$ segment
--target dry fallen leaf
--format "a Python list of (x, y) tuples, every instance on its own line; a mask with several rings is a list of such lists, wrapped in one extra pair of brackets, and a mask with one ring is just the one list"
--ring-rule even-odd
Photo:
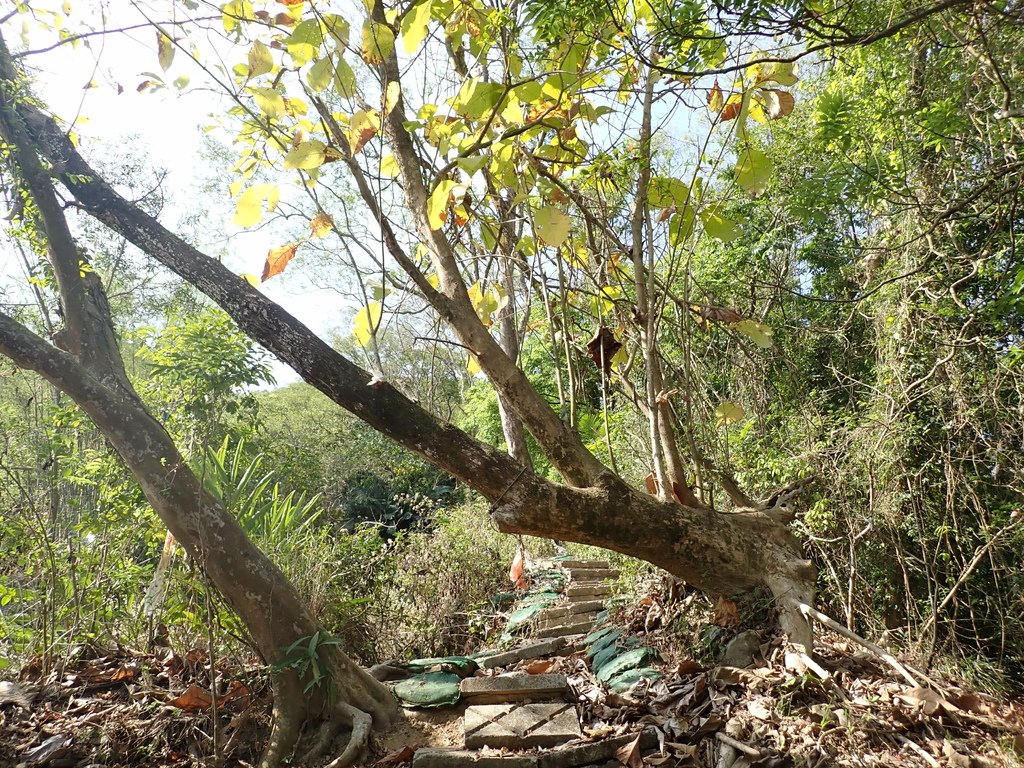
[(555, 664), (555, 659), (537, 659), (527, 663), (524, 668), (527, 673), (533, 675), (547, 673)]
[(719, 597), (715, 606), (714, 624), (721, 627), (737, 627), (740, 623), (738, 608), (737, 604), (733, 601), (723, 597)]
[(374, 763), (374, 766), (388, 766), (411, 762), (417, 750), (407, 745), (401, 749), (389, 755)]
[(185, 710), (196, 709), (202, 710), (210, 708), (212, 699), (208, 691), (201, 688), (194, 684), (192, 684), (179, 696), (167, 702), (170, 705)]
[(640, 734), (633, 741), (626, 744), (617, 750), (616, 754), (616, 758), (620, 763), (628, 768), (642, 768), (643, 764), (643, 759), (640, 750)]

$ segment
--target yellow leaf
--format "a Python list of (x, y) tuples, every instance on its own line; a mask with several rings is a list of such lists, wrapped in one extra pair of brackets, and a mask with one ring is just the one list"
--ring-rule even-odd
[(339, 96), (346, 99), (353, 99), (356, 95), (356, 79), (355, 74), (351, 67), (340, 53), (339, 53), (335, 62), (334, 85)]
[(759, 347), (766, 349), (773, 347), (772, 329), (765, 325), (752, 320), (743, 320), (734, 324), (733, 328), (746, 336)]
[(283, 272), (290, 261), (295, 256), (299, 243), (291, 243), (286, 245), (271, 249), (268, 253), (261, 278), (262, 283), (274, 276)]
[(436, 290), (438, 289), (440, 280), (438, 275), (432, 272), (426, 275), (426, 280), (428, 284)]
[(248, 54), (249, 78), (256, 77), (271, 72), (273, 68), (273, 59), (270, 51), (268, 47), (260, 41), (256, 41)]
[(252, 3), (247, 0), (233, 0), (221, 7), (223, 26), (226, 32), (231, 32), (238, 26), (239, 20), (248, 21), (255, 19)]
[(771, 159), (762, 151), (752, 148), (748, 148), (740, 153), (735, 168), (736, 181), (742, 188), (755, 197), (764, 193), (771, 179), (774, 165)]
[(388, 26), (376, 22), (367, 17), (362, 28), (362, 38), (361, 55), (368, 64), (381, 64), (394, 53), (394, 34)]
[(161, 31), (157, 30), (157, 41), (158, 63), (164, 72), (172, 65), (176, 50), (173, 41)]
[(239, 276), (254, 287), (258, 287), (260, 283), (259, 279), (254, 275), (250, 273), (243, 273)]
[(469, 352), (467, 362), (467, 371), (470, 376), (476, 376), (483, 372), (475, 355)]
[(276, 119), (284, 115), (286, 110), (284, 99), (281, 93), (271, 88), (251, 88), (256, 103), (259, 109), (270, 119)]
[(353, 332), (357, 345), (363, 347), (368, 345), (380, 324), (382, 313), (381, 302), (373, 301), (359, 310), (354, 319)]
[(565, 241), (569, 233), (571, 222), (570, 217), (554, 206), (543, 206), (535, 216), (535, 223), (538, 236), (547, 244), (553, 246), (559, 246)]
[(738, 422), (744, 417), (745, 411), (741, 405), (728, 401), (724, 401), (715, 409), (715, 422), (716, 426), (721, 427)]
[(458, 184), (452, 180), (442, 180), (436, 186), (427, 202), (427, 217), (429, 226), (433, 230), (440, 229), (446, 218), (450, 195)]
[(284, 159), (284, 168), (310, 170), (317, 168), (325, 162), (325, 144), (318, 140), (311, 140), (302, 143), (290, 150)]
[(376, 110), (364, 110), (357, 111), (351, 118), (347, 134), (347, 138), (351, 154), (355, 156), (380, 129), (380, 118)]
[(406, 54), (412, 54), (417, 50), (426, 37), (431, 13), (432, 0), (422, 0), (403, 17), (400, 27), (403, 44), (403, 49)]
[(243, 227), (253, 226), (261, 222), (263, 218), (263, 206), (265, 202), (267, 212), (273, 211), (277, 205), (280, 192), (279, 187), (275, 184), (257, 184), (248, 188), (240, 195), (236, 204), (236, 211), (233, 218), (233, 222), (236, 226)]
[(401, 95), (400, 84), (396, 81), (390, 81), (387, 86), (384, 99), (383, 110), (384, 115), (388, 115), (396, 106)]
[(397, 178), (399, 175), (399, 170), (395, 156), (391, 152), (381, 158), (380, 167), (380, 172), (382, 176), (393, 178)]
[(313, 237), (321, 238), (326, 236), (334, 227), (334, 223), (331, 216), (323, 212), (319, 212), (310, 220), (310, 230)]

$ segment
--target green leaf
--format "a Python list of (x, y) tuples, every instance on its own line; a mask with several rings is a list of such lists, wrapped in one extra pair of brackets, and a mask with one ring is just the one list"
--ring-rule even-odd
[(608, 681), (608, 685), (611, 690), (616, 693), (625, 693), (643, 678), (653, 682), (662, 678), (662, 674), (658, 671), (649, 667), (640, 668), (628, 670), (615, 676)]
[(306, 78), (308, 84), (311, 90), (315, 92), (320, 92), (327, 88), (331, 83), (334, 72), (333, 63), (330, 57), (325, 57), (316, 62), (307, 73)]
[(354, 318), (353, 331), (358, 347), (367, 347), (380, 323), (382, 314), (382, 306), (380, 302), (374, 301), (361, 308)]
[(403, 49), (406, 54), (411, 54), (415, 52), (426, 38), (433, 0), (423, 0), (406, 13), (403, 18), (400, 27), (403, 44)]
[(324, 42), (322, 30), (318, 19), (308, 19), (299, 23), (288, 37), (284, 41), (286, 49), (296, 67), (301, 67), (313, 60), (319, 55), (320, 49)]
[(452, 102), (452, 108), (457, 114), (472, 119), (479, 119), (493, 110), (499, 102), (504, 92), (503, 86), (497, 83), (484, 82), (478, 78), (472, 78), (463, 82), (457, 95)]
[(752, 320), (743, 320), (733, 325), (733, 328), (746, 336), (759, 347), (766, 349), (773, 347), (772, 331), (770, 327)]
[(773, 164), (771, 160), (765, 153), (753, 148), (749, 147), (741, 152), (735, 167), (735, 175), (737, 183), (746, 191), (753, 196), (759, 196), (767, 189), (773, 170)]
[(295, 169), (312, 170), (322, 165), (325, 161), (325, 144), (318, 140), (310, 140), (301, 143), (288, 152), (284, 159), (284, 169)]
[(657, 177), (652, 179), (648, 191), (648, 204), (654, 208), (667, 208), (675, 205), (680, 207), (686, 204), (689, 198), (690, 191), (688, 186), (679, 179), (667, 177)]
[(272, 55), (268, 47), (260, 41), (256, 41), (253, 45), (248, 54), (248, 77), (253, 78), (271, 72), (274, 64)]
[(441, 180), (432, 192), (427, 203), (427, 217), (428, 223), (432, 230), (440, 229), (446, 218), (450, 195), (458, 183), (452, 180)]
[(745, 411), (741, 405), (728, 401), (724, 401), (718, 405), (715, 411), (715, 426), (721, 427), (738, 422), (744, 418)]
[(670, 244), (674, 247), (681, 247), (689, 240), (693, 233), (695, 226), (696, 215), (692, 206), (688, 204), (684, 206), (671, 217), (669, 225), (669, 236)]
[(282, 94), (271, 88), (254, 88), (250, 89), (253, 94), (257, 106), (269, 119), (276, 119), (282, 117), (285, 112), (285, 104)]
[(570, 230), (571, 220), (569, 216), (556, 207), (548, 205), (538, 210), (535, 216), (535, 224), (537, 233), (541, 240), (547, 244), (556, 247), (562, 244), (567, 238)]
[(717, 206), (701, 212), (701, 217), (705, 231), (708, 235), (724, 242), (729, 242), (737, 238), (741, 235), (741, 231), (737, 223), (722, 216), (717, 212)]
[(171, 66), (175, 55), (176, 49), (172, 40), (161, 31), (157, 30), (157, 40), (158, 62), (164, 72)]
[(343, 56), (339, 53), (335, 61), (334, 82), (335, 89), (340, 97), (347, 99), (353, 99), (356, 95), (356, 78), (354, 72)]
[(641, 647), (620, 655), (612, 661), (606, 664), (596, 673), (596, 677), (603, 682), (607, 682), (612, 678), (628, 670), (637, 668), (657, 657), (656, 653), (652, 648)]
[(394, 53), (395, 38), (393, 32), (387, 25), (378, 23), (367, 17), (362, 28), (362, 36), (361, 55), (368, 64), (381, 64)]
[(233, 0), (222, 7), (222, 18), (223, 26), (226, 32), (232, 32), (239, 24), (239, 20), (248, 21), (255, 19), (254, 10), (252, 4), (249, 0)]

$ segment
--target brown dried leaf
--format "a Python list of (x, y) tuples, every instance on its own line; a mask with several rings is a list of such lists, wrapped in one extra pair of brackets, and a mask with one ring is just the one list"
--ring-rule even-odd
[(411, 762), (414, 756), (416, 751), (413, 747), (406, 745), (401, 749), (385, 757), (373, 764), (375, 767), (388, 766)]
[(654, 474), (652, 472), (644, 478), (644, 482), (646, 490), (650, 495), (657, 495), (658, 491), (656, 478)]
[(268, 252), (261, 278), (262, 283), (273, 277), (283, 272), (292, 258), (295, 256), (299, 243), (293, 243), (272, 249)]
[(212, 699), (208, 691), (201, 688), (194, 684), (192, 684), (179, 696), (167, 702), (167, 704), (181, 709), (190, 710), (202, 710), (209, 709), (212, 703)]
[(628, 768), (642, 768), (643, 764), (643, 759), (640, 750), (640, 734), (635, 739), (618, 749), (615, 756), (620, 763)]
[(527, 673), (533, 675), (546, 673), (552, 669), (556, 663), (554, 659), (536, 659), (527, 663), (524, 669)]
[(605, 375), (610, 377), (611, 371), (612, 359), (618, 351), (622, 348), (622, 344), (615, 338), (613, 331), (602, 325), (587, 344), (588, 355), (599, 369), (603, 367)]
[(313, 237), (321, 238), (326, 236), (334, 227), (333, 217), (323, 212), (319, 212), (310, 220), (310, 230)]
[(723, 597), (719, 597), (715, 606), (714, 624), (721, 627), (737, 627), (740, 623), (738, 608), (737, 604), (733, 601)]

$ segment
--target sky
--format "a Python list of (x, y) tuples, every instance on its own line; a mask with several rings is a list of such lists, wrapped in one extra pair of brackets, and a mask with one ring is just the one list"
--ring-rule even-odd
[[(196, 181), (211, 176), (202, 154), (205, 127), (215, 124), (211, 116), (225, 109), (223, 96), (197, 87), (180, 91), (172, 87), (139, 94), (137, 86), (159, 70), (154, 29), (146, 28), (89, 39), (89, 45), (67, 46), (27, 57), (34, 84), (34, 91), (62, 120), (73, 121), (86, 159), (104, 157), (114, 166), (121, 151), (127, 160), (142, 159), (168, 172), (166, 189), (170, 192), (170, 203), (162, 219), (167, 224), (196, 211), (189, 207), (204, 204), (196, 195)], [(346, 332), (351, 309), (335, 291), (315, 288), (297, 274), (271, 278), (259, 288), (325, 339), (333, 333)], [(208, 222), (216, 239), (198, 246), (211, 252), (226, 251), (225, 263), (238, 273), (260, 274), (268, 249), (280, 244), (271, 227), (255, 232), (240, 232), (230, 224), (229, 177), (224, 178), (221, 210), (223, 221)], [(143, 20), (127, 0), (75, 0), (68, 28), (77, 29), (77, 21), (85, 21), (90, 28), (99, 27), (98, 8), (107, 7), (108, 17), (126, 25)], [(5, 249), (0, 255), (0, 285), (27, 288), (22, 268), (12, 251)], [(22, 18), (15, 18), (2, 29), (15, 54), (25, 49)], [(184, 73), (198, 83), (198, 71), (180, 54), (164, 76), (169, 83)], [(51, 44), (54, 35), (30, 25), (28, 42), (31, 50)], [(279, 386), (299, 379), (286, 365), (274, 362), (274, 376)], [(170, 2), (155, 3), (166, 15)], [(229, 143), (230, 137), (222, 132), (220, 138)]]

